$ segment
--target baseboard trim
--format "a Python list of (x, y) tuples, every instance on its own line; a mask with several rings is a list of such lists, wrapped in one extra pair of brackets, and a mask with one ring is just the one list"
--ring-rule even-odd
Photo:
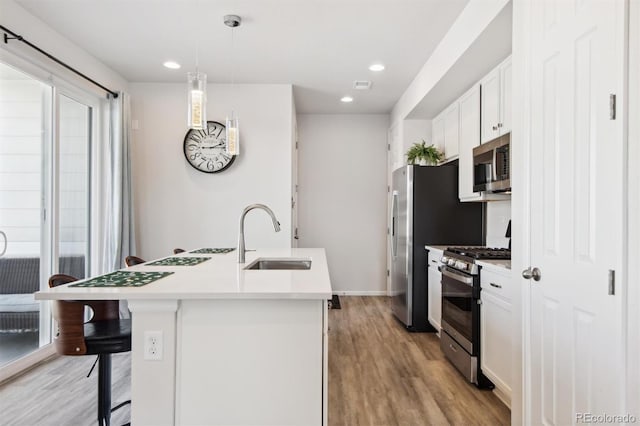
[(332, 293), (341, 296), (387, 296), (387, 294), (386, 290), (381, 290), (377, 291), (335, 291)]
[(28, 371), (41, 363), (57, 356), (55, 348), (53, 344), (48, 344), (29, 354), (12, 362), (9, 363), (0, 369), (0, 385), (1, 385)]

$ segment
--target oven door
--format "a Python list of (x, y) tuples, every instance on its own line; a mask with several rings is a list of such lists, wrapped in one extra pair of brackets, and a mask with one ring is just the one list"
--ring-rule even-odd
[(475, 355), (473, 344), (473, 319), (474, 305), (476, 302), (474, 295), (474, 277), (443, 265), (441, 269), (442, 273), (442, 328), (459, 344), (472, 355)]

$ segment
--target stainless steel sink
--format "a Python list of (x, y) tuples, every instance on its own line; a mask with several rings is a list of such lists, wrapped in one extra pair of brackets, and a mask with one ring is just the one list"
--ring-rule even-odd
[(243, 269), (248, 270), (310, 270), (312, 262), (311, 259), (281, 258), (258, 258)]

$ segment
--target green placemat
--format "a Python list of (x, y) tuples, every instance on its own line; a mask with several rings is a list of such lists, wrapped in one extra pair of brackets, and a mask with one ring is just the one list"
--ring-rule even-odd
[(146, 266), (193, 266), (202, 263), (212, 258), (208, 257), (170, 257), (160, 260), (146, 264)]
[(231, 252), (235, 250), (235, 248), (201, 248), (203, 249), (199, 249), (191, 251), (190, 253), (199, 254), (222, 254)]
[(140, 287), (165, 277), (174, 273), (172, 272), (139, 272), (117, 271), (108, 274), (93, 278), (80, 283), (70, 285), (70, 287)]

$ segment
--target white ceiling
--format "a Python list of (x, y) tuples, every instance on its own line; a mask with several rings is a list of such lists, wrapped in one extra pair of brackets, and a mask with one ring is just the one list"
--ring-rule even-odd
[[(16, 0), (27, 10), (92, 54), (131, 82), (181, 82), (186, 80), (185, 72), (195, 69), (196, 42), (199, 38), (199, 68), (208, 74), (209, 83), (229, 83), (232, 77), (231, 30), (222, 23), (224, 14), (239, 14), (244, 22), (235, 31), (235, 54), (236, 83), (293, 83), (297, 110), (301, 113), (388, 113), (405, 90), (469, 0), (149, 0)], [(352, 88), (354, 80), (372, 80), (373, 86), (371, 91), (357, 91)], [(386, 64), (386, 70), (380, 73), (369, 72), (368, 65), (378, 61)], [(168, 70), (161, 65), (170, 58), (183, 65), (181, 70)], [(338, 100), (347, 93), (356, 99), (352, 104), (343, 104)], [(14, 29), (27, 38), (29, 29)], [(91, 70), (81, 70), (90, 75)]]

